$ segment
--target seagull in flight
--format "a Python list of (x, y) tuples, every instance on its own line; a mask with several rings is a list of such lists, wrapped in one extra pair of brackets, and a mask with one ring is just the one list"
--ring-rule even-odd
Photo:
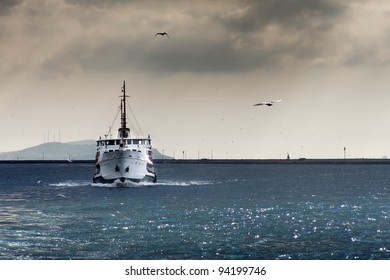
[(275, 102), (276, 103), (283, 101), (281, 100), (276, 100), (272, 101), (267, 101), (258, 103), (253, 105), (254, 106), (260, 106), (262, 105), (273, 106)]
[(165, 36), (166, 35), (168, 39), (169, 37), (169, 35), (165, 32), (159, 32), (157, 33), (156, 34), (153, 38), (154, 38), (158, 35)]

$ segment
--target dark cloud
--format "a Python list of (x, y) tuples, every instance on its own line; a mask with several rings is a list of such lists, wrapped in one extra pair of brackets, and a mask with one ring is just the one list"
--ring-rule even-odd
[(252, 70), (258, 68), (260, 64), (269, 64), (271, 59), (273, 59), (271, 55), (255, 53), (253, 51), (245, 53), (238, 52), (229, 46), (230, 42), (223, 40), (211, 43), (205, 42), (201, 43), (194, 40), (178, 40), (170, 39), (169, 41), (161, 42), (143, 40), (131, 42), (118, 38), (114, 40), (106, 41), (98, 47), (93, 47), (86, 42), (82, 42), (74, 45), (69, 49), (63, 51), (44, 63), (42, 69), (43, 76), (59, 76), (71, 74), (72, 69), (79, 68), (88, 73), (96, 72), (119, 73), (130, 71), (140, 71), (166, 73), (183, 72), (236, 72)]
[(69, 4), (85, 6), (105, 7), (108, 7), (118, 3), (125, 3), (134, 2), (130, 0), (65, 0), (65, 2), (69, 3)]
[(336, 19), (346, 11), (346, 7), (343, 1), (325, 0), (275, 0), (263, 1), (250, 0), (243, 2), (244, 11), (221, 15), (220, 20), (227, 28), (242, 32), (250, 32), (262, 30), (269, 24), (276, 24), (288, 29), (293, 28), (304, 29), (312, 27), (315, 24), (320, 27), (329, 26)]
[(21, 0), (1, 0), (0, 3), (0, 16), (3, 15), (7, 14), (9, 11), (11, 9), (16, 6), (20, 4)]
[(160, 48), (153, 49), (154, 52), (147, 56), (142, 66), (149, 71), (161, 71), (178, 72), (182, 71), (203, 73), (201, 72), (230, 73), (245, 72), (257, 69), (261, 67), (269, 67), (266, 65), (272, 65), (272, 60), (276, 59), (268, 50), (255, 47), (251, 47), (243, 49), (235, 49), (230, 39), (226, 37), (216, 41), (208, 42), (206, 41), (201, 43), (194, 39), (179, 41), (177, 45), (173, 47), (167, 46)]
[(139, 57), (143, 53), (142, 46), (136, 42), (132, 42), (120, 37), (118, 38), (102, 39), (96, 46), (87, 39), (80, 39), (72, 43), (72, 45), (56, 53), (56, 55), (48, 59), (42, 64), (41, 71), (41, 75), (45, 77), (57, 77), (71, 75), (75, 70), (79, 70), (90, 73), (102, 72), (113, 73), (122, 73), (125, 71), (133, 70), (135, 65), (139, 64)]
[(340, 22), (344, 20), (348, 10), (347, 2), (336, 1), (332, 0), (279, 0), (261, 1), (249, 0), (242, 3), (235, 11), (228, 13), (222, 13), (215, 19), (228, 32), (240, 38), (246, 45), (241, 54), (242, 62), (248, 61), (246, 56), (251, 56), (253, 60), (246, 64), (249, 70), (253, 68), (272, 67), (272, 64), (277, 67), (283, 65), (287, 58), (295, 60), (307, 60), (314, 59), (318, 56), (326, 55), (327, 49), (331, 43), (328, 38), (337, 27)]
[[(204, 14), (202, 19), (206, 18), (207, 25), (196, 27), (200, 30), (191, 30), (191, 36), (182, 37), (182, 41), (173, 43), (171, 48), (160, 52), (151, 58), (148, 65), (152, 70), (154, 66), (160, 70), (201, 72), (244, 72), (258, 69), (288, 67), (285, 63), (293, 61), (312, 60), (319, 56), (325, 56), (330, 43), (327, 39), (348, 11), (348, 7), (339, 1), (329, 0), (269, 0), (265, 1), (249, 0), (236, 3), (233, 9), (226, 8), (217, 12)], [(217, 35), (206, 31), (209, 27), (212, 31), (216, 25), (221, 27)], [(187, 14), (200, 14), (191, 10)], [(198, 19), (191, 19), (196, 23)]]
[[(200, 73), (204, 72), (227, 73), (247, 72), (259, 69), (277, 69), (290, 67), (291, 63), (310, 62), (317, 59), (326, 62), (328, 57), (333, 56), (338, 42), (331, 36), (348, 14), (348, 1), (320, 0), (274, 0), (260, 1), (250, 0), (239, 2), (222, 1), (216, 4), (205, 1), (198, 5), (183, 5), (183, 1), (174, 7), (174, 1), (158, 2), (158, 9), (153, 5), (153, 1), (146, 2), (118, 0), (113, 1), (103, 0), (92, 1), (66, 0), (70, 4), (81, 6), (77, 9), (79, 17), (74, 19), (80, 23), (84, 30), (75, 30), (74, 33), (89, 34), (84, 38), (79, 36), (67, 46), (58, 50), (54, 55), (47, 58), (42, 65), (42, 76), (70, 75), (75, 68), (87, 72), (107, 72), (114, 73), (134, 70), (160, 73), (189, 72)], [(170, 33), (170, 39), (159, 37), (153, 39), (154, 33), (164, 31)], [(102, 13), (95, 13), (91, 6), (108, 8)], [(114, 6), (109, 6), (117, 3), (134, 3), (135, 5)], [(95, 24), (84, 24), (90, 21)]]

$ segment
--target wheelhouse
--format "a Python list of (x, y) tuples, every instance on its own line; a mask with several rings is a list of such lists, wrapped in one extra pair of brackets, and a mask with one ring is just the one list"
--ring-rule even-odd
[(110, 139), (98, 140), (97, 143), (97, 147), (104, 147), (108, 148), (110, 146), (118, 146), (118, 147), (122, 144), (124, 144), (126, 146), (142, 146), (146, 147), (151, 146), (151, 139), (149, 138), (134, 138), (130, 139)]

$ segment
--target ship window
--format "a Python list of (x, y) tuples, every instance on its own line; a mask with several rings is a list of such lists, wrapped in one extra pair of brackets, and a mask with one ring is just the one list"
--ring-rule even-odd
[(132, 144), (132, 140), (127, 140), (127, 144), (130, 145)]
[(140, 144), (140, 140), (133, 140), (134, 142), (134, 144)]

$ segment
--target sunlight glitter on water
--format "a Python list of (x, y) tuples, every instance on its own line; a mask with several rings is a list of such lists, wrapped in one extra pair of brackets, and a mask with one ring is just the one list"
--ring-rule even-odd
[[(75, 165), (60, 169), (62, 173), (49, 172), (52, 165), (40, 166), (41, 172), (34, 169), (27, 178), (10, 178), (0, 183), (0, 200), (2, 204), (0, 235), (0, 259), (264, 259), (384, 259), (390, 257), (387, 244), (390, 240), (390, 226), (388, 222), (390, 210), (390, 187), (382, 182), (390, 180), (389, 172), (381, 166), (319, 166), (301, 165), (295, 166), (265, 165), (159, 166), (159, 174), (168, 174), (157, 183), (140, 184), (129, 187), (103, 186), (92, 184), (89, 180), (93, 167), (84, 166), (85, 170)], [(377, 170), (374, 178), (372, 170)]]

